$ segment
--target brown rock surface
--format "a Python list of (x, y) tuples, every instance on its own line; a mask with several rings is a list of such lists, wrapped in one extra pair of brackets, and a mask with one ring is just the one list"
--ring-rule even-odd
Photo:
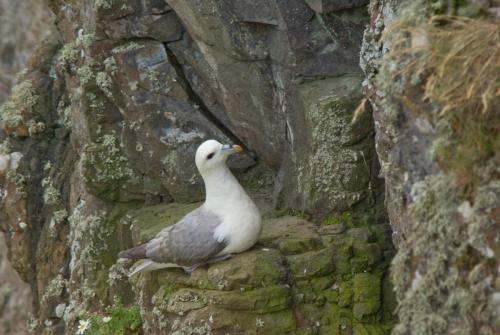
[[(353, 126), (350, 121), (361, 98), (362, 73), (357, 64), (366, 16), (365, 7), (345, 8), (334, 12), (316, 13), (302, 0), (285, 1), (261, 1), (60, 0), (48, 2), (57, 19), (57, 35), (39, 47), (26, 72), (20, 76), (9, 100), (2, 108), (2, 154), (22, 154), (17, 166), (5, 168), (0, 211), (13, 266), (30, 285), (33, 296), (34, 327), (39, 334), (74, 333), (78, 320), (123, 312), (120, 306), (141, 302), (145, 328), (158, 329), (159, 325), (146, 312), (165, 314), (166, 319), (193, 307), (182, 299), (206, 288), (186, 286), (163, 312), (147, 309), (142, 297), (152, 298), (146, 286), (135, 287), (138, 296), (131, 296), (131, 287), (115, 258), (118, 251), (131, 245), (131, 240), (146, 233), (133, 229), (129, 232), (128, 214), (143, 210), (154, 216), (155, 209), (166, 205), (173, 213), (157, 213), (165, 222), (176, 216), (175, 207), (189, 207), (203, 199), (203, 185), (192, 161), (199, 143), (209, 138), (243, 145), (246, 152), (228, 163), (264, 211), (297, 212), (320, 223), (339, 223), (338, 227), (326, 229), (327, 243), (316, 232), (284, 238), (273, 237), (270, 254), (248, 253), (248, 274), (241, 273), (229, 262), (227, 271), (235, 272), (233, 286), (251, 285), (255, 293), (209, 291), (202, 302), (196, 301), (200, 313), (232, 308), (241, 302), (247, 314), (261, 312), (266, 331), (277, 332), (303, 328), (319, 329), (312, 320), (315, 313), (324, 313), (333, 327), (341, 327), (339, 317), (347, 329), (362, 328), (357, 322), (365, 323), (380, 333), (390, 324), (377, 296), (356, 309), (357, 321), (353, 321), (351, 271), (379, 271), (377, 279), (382, 279), (389, 242), (380, 250), (372, 239), (337, 249), (323, 245), (334, 243), (331, 232), (340, 233), (349, 245), (352, 222), (361, 227), (383, 227), (382, 196), (370, 114), (366, 114)], [(345, 276), (347, 294), (339, 296), (339, 308), (319, 297), (317, 303), (297, 301), (298, 308), (289, 307), (292, 295), (278, 265), (261, 284), (257, 267), (262, 257), (271, 263), (288, 258), (293, 264), (285, 268), (302, 282), (300, 292), (306, 290), (309, 275), (317, 279), (320, 288), (333, 272)], [(217, 318), (218, 329), (229, 329), (240, 322), (251, 334), (261, 328), (260, 322), (229, 312), (226, 318)], [(271, 313), (284, 318), (284, 323), (273, 324)], [(205, 304), (210, 294), (223, 305)], [(311, 262), (310, 275), (303, 273), (304, 264)], [(277, 299), (269, 305), (264, 300), (268, 294)], [(159, 286), (151, 286), (159, 296)], [(213, 280), (219, 275), (208, 271)]]

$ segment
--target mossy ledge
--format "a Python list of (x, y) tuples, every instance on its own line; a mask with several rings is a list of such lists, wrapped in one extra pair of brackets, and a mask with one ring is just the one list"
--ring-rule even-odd
[[(145, 333), (198, 334), (348, 334), (354, 332), (370, 334), (387, 334), (392, 327), (394, 301), (386, 273), (392, 246), (383, 225), (361, 226), (346, 229), (343, 225), (319, 226), (296, 217), (287, 216), (264, 220), (264, 229), (258, 244), (249, 251), (238, 255), (227, 261), (199, 268), (189, 275), (178, 269), (166, 269), (140, 275), (131, 279), (133, 289), (139, 302)], [(192, 206), (169, 204), (133, 210), (124, 215), (121, 224), (131, 225), (133, 240), (137, 243), (153, 235), (168, 221), (172, 222), (184, 211), (192, 210)]]
[[(386, 274), (393, 251), (386, 225), (379, 225), (346, 227), (343, 223), (332, 225), (317, 225), (297, 217), (289, 216), (265, 219), (262, 236), (255, 247), (226, 261), (201, 267), (189, 275), (180, 269), (164, 269), (142, 274), (131, 278), (126, 275), (132, 263), (116, 259), (117, 251), (148, 239), (165, 227), (173, 223), (200, 204), (181, 204), (173, 203), (144, 207), (137, 204), (123, 204), (107, 210), (96, 212), (82, 201), (68, 219), (71, 227), (71, 278), (67, 281), (59, 278), (43, 302), (60, 309), (69, 331), (88, 325), (88, 334), (114, 334), (123, 330), (126, 334), (280, 334), (388, 334), (393, 327), (394, 296)], [(39, 320), (39, 329), (49, 330), (50, 326)], [(70, 293), (68, 302), (62, 297), (65, 291)]]

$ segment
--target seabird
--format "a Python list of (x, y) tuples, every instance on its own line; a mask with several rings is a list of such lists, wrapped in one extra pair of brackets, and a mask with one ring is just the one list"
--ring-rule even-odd
[(143, 261), (137, 263), (129, 276), (140, 272), (169, 267), (182, 267), (185, 271), (190, 272), (200, 265), (220, 261), (251, 248), (257, 241), (261, 231), (261, 216), (257, 207), (231, 172), (226, 164), (228, 158), (231, 154), (243, 151), (239, 145), (223, 145), (215, 140), (207, 140), (198, 147), (195, 157), (196, 166), (204, 181), (206, 193), (205, 203), (186, 215), (174, 225), (165, 228), (149, 241), (130, 249), (120, 252), (118, 257)]

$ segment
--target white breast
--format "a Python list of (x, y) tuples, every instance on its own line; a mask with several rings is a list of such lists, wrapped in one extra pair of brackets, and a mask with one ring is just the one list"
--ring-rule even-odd
[(214, 238), (221, 242), (225, 240), (228, 244), (224, 250), (219, 255), (242, 252), (252, 247), (258, 240), (261, 230), (261, 217), (258, 208), (229, 170), (225, 168), (218, 173), (214, 173), (204, 178), (207, 194), (204, 206), (222, 219), (222, 223), (218, 226), (214, 232)]
[(227, 241), (228, 245), (220, 253), (221, 255), (225, 254), (242, 252), (252, 247), (257, 242), (262, 228), (261, 221), (261, 217), (258, 208), (246, 194), (239, 199), (233, 199), (237, 201), (227, 201), (224, 212), (222, 216), (224, 222), (214, 231), (214, 237), (219, 241)]
[(234, 208), (234, 210), (224, 218), (223, 224), (220, 225), (215, 232), (214, 236), (219, 240), (229, 241), (227, 247), (219, 254), (237, 253), (242, 252), (252, 247), (258, 240), (261, 230), (261, 216), (255, 204), (251, 200), (238, 208)]

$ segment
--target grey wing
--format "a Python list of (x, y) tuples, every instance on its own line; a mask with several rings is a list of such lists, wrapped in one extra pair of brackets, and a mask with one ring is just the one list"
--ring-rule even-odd
[(174, 263), (181, 266), (190, 266), (204, 263), (224, 249), (227, 244), (226, 241), (218, 242), (213, 236), (215, 230), (223, 221), (215, 214), (201, 207), (187, 215), (174, 225), (163, 230), (146, 245), (146, 254), (147, 258), (159, 263)]

